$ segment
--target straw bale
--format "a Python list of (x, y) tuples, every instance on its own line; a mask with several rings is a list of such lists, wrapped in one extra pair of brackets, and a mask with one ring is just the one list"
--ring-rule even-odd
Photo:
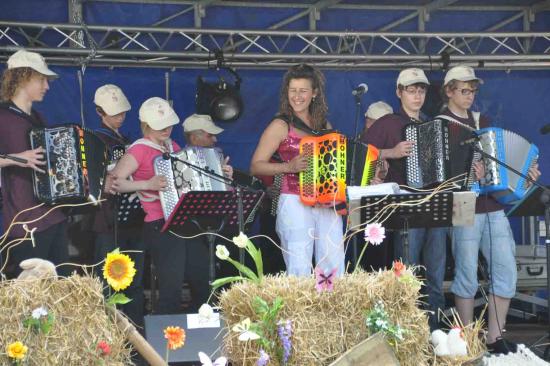
[[(132, 364), (130, 360), (130, 345), (126, 342), (124, 332), (117, 328), (113, 316), (107, 313), (100, 280), (92, 277), (74, 275), (67, 278), (54, 278), (23, 280), (15, 280), (0, 282), (0, 351), (0, 365), (10, 364), (5, 351), (8, 344), (17, 341), (23, 342), (28, 348), (25, 365), (125, 365)], [(52, 328), (47, 335), (30, 330), (23, 325), (24, 320), (30, 317), (33, 310), (41, 306), (46, 308), (55, 318)], [(101, 341), (107, 342), (111, 348), (111, 354), (102, 359), (98, 354), (97, 344)]]
[[(224, 352), (235, 365), (254, 365), (258, 358), (259, 345), (255, 342), (238, 342), (238, 333), (232, 332), (230, 327), (248, 317), (253, 321), (260, 320), (252, 306), (253, 299), (258, 296), (270, 303), (277, 297), (284, 299), (284, 305), (279, 314), (279, 319), (289, 319), (293, 321), (292, 354), (288, 365), (328, 365), (346, 351), (368, 337), (368, 330), (366, 326), (366, 312), (372, 308), (377, 301), (382, 300), (392, 323), (397, 324), (407, 331), (403, 340), (396, 344), (391, 344), (402, 366), (418, 366), (431, 364), (433, 360), (433, 350), (429, 343), (429, 329), (426, 313), (418, 308), (419, 294), (414, 287), (398, 281), (393, 271), (383, 271), (376, 273), (368, 273), (360, 271), (335, 280), (333, 292), (316, 293), (314, 278), (300, 278), (281, 275), (277, 276), (267, 276), (260, 286), (249, 282), (238, 283), (220, 294), (219, 302), (227, 329), (224, 341)], [(276, 364), (273, 360), (268, 364), (272, 366)]]

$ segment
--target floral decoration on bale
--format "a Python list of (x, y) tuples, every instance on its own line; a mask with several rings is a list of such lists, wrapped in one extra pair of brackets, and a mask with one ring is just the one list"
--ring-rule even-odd
[(114, 313), (109, 308), (132, 301), (120, 292), (131, 284), (135, 271), (134, 264), (128, 256), (115, 251), (107, 255), (104, 267), (104, 277), (115, 292), (106, 300), (103, 294), (103, 285), (100, 279), (88, 275), (80, 276), (76, 274), (66, 278), (51, 276), (32, 276), (21, 279), (0, 282), (0, 348), (0, 365), (126, 365), (131, 364), (130, 355), (131, 349), (126, 340), (125, 330), (118, 328)]
[[(433, 357), (433, 351), (429, 343), (429, 330), (427, 316), (419, 307), (419, 292), (421, 284), (412, 271), (400, 262), (396, 262), (391, 270), (372, 273), (367, 273), (359, 269), (340, 278), (334, 278), (334, 271), (315, 268), (315, 277), (303, 278), (281, 275), (263, 275), (261, 253), (242, 232), (233, 242), (246, 250), (252, 257), (256, 267), (256, 272), (230, 258), (227, 248), (218, 245), (217, 252), (218, 258), (233, 263), (241, 275), (216, 280), (213, 285), (217, 287), (232, 283), (231, 288), (222, 290), (219, 296), (219, 306), (226, 324), (223, 351), (233, 365), (257, 365), (262, 366), (285, 365), (328, 365), (352, 347), (377, 332), (382, 332), (395, 352), (402, 365), (427, 365)], [(381, 241), (384, 235), (383, 227), (370, 227), (369, 234), (372, 241)]]

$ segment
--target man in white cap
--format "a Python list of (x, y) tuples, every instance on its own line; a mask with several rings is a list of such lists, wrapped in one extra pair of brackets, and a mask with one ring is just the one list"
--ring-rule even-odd
[(155, 158), (167, 152), (175, 152), (181, 149), (179, 145), (170, 139), (173, 126), (179, 123), (179, 118), (168, 102), (160, 97), (153, 97), (145, 101), (140, 108), (139, 117), (144, 137), (133, 143), (127, 150), (124, 156), (120, 159), (112, 173), (116, 178), (112, 188), (121, 193), (130, 192), (138, 192), (142, 206), (146, 214), (143, 233), (145, 246), (151, 251), (152, 260), (158, 280), (159, 297), (156, 312), (161, 314), (176, 313), (181, 312), (181, 292), (184, 280), (186, 257), (185, 243), (178, 237), (167, 231), (161, 231), (165, 222), (162, 206), (159, 197), (159, 192), (167, 187), (167, 181), (165, 176), (155, 174), (154, 165)]
[[(516, 290), (517, 273), (515, 257), (515, 244), (509, 222), (503, 210), (504, 206), (499, 203), (490, 195), (480, 195), (476, 201), (475, 222), (473, 226), (453, 227), (453, 254), (455, 262), (455, 275), (450, 291), (455, 294), (455, 304), (462, 322), (465, 326), (473, 322), (474, 300), (479, 285), (477, 276), (478, 262), (478, 254), (480, 250), (487, 262), (491, 282), (489, 289), (487, 348), (492, 353), (501, 353), (516, 352), (517, 345), (501, 337), (504, 328), (511, 298), (515, 296)], [(476, 129), (490, 127), (488, 118), (470, 110), (480, 86), (484, 82), (477, 77), (473, 68), (465, 65), (460, 65), (450, 69), (445, 75), (442, 93), (443, 100), (447, 102), (447, 107), (439, 117), (456, 122), (450, 125), (450, 134), (459, 134), (466, 130), (466, 136), (471, 135), (470, 130), (459, 128), (463, 124)], [(484, 177), (484, 165), (482, 161), (475, 161), (474, 166), (478, 180)], [(537, 164), (529, 170), (530, 177), (536, 180), (540, 175)]]
[[(192, 312), (196, 312), (201, 305), (206, 302), (210, 294), (210, 289), (208, 273), (209, 259), (208, 245), (203, 236), (186, 240), (187, 253), (186, 278), (191, 290), (191, 300), (188, 311)], [(192, 114), (184, 120), (183, 125), (184, 135), (187, 146), (210, 147), (214, 147), (217, 141), (217, 135), (224, 131), (214, 123), (210, 115)], [(226, 156), (222, 165), (222, 169), (226, 177), (232, 178), (233, 173), (233, 168), (227, 164), (230, 158)]]
[(393, 114), (393, 108), (388, 104), (382, 101), (379, 101), (374, 103), (370, 104), (365, 114), (365, 124), (363, 132), (363, 136), (367, 131), (375, 122), (375, 121), (388, 114)]
[[(405, 158), (411, 153), (413, 141), (403, 141), (403, 130), (406, 125), (413, 122), (421, 122), (421, 109), (424, 103), (429, 82), (424, 72), (417, 68), (408, 68), (400, 72), (396, 82), (396, 94), (401, 102), (401, 109), (398, 114), (388, 114), (377, 120), (369, 129), (365, 141), (382, 150), (382, 158), (388, 159), (389, 166), (387, 175), (385, 179), (386, 182), (395, 182), (401, 185), (406, 185)], [(393, 242), (396, 258), (406, 259), (410, 264), (426, 266), (426, 291), (428, 295), (428, 306), (431, 311), (429, 325), (432, 330), (439, 328), (438, 314), (440, 309), (444, 309), (445, 303), (443, 291), (443, 283), (445, 270), (446, 248), (446, 235), (449, 228), (416, 228), (408, 230), (409, 253), (404, 252), (402, 235), (395, 233)]]
[[(33, 103), (42, 101), (49, 88), (49, 81), (59, 76), (49, 69), (43, 57), (37, 53), (19, 50), (8, 58), (7, 67), (2, 76), (0, 95), (2, 102), (0, 106), (0, 154), (7, 154), (24, 159), (27, 162), (18, 162), (8, 159), (0, 159), (1, 175), (1, 185), (3, 192), (3, 224), (4, 234), (8, 237), (7, 242), (25, 237), (26, 231), (21, 223), (10, 227), (10, 225), (17, 214), (17, 222), (29, 222), (44, 216), (43, 218), (30, 224), (29, 230), (33, 229), (34, 243), (29, 240), (11, 248), (10, 255), (14, 276), (20, 271), (14, 267), (21, 261), (31, 257), (36, 257), (48, 260), (56, 264), (68, 261), (68, 243), (66, 229), (66, 218), (61, 210), (55, 210), (45, 215), (51, 208), (46, 206), (29, 209), (40, 204), (34, 195), (32, 169), (44, 173), (44, 149), (40, 147), (31, 151), (29, 133), (32, 128), (45, 128), (46, 124), (42, 116), (33, 109)], [(68, 274), (67, 267), (60, 269), (61, 274)]]

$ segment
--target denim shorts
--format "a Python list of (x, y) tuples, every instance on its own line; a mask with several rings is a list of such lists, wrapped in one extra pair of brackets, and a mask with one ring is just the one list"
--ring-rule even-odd
[(455, 276), (451, 288), (451, 292), (458, 296), (465, 298), (474, 298), (478, 288), (478, 279), (477, 275), (478, 263), (478, 252), (481, 251), (488, 264), (487, 270), (490, 280), (489, 292), (504, 298), (513, 298), (516, 292), (517, 272), (515, 256), (515, 244), (509, 222), (503, 210), (493, 212), (476, 214), (474, 226), (453, 227), (453, 254), (455, 262)]

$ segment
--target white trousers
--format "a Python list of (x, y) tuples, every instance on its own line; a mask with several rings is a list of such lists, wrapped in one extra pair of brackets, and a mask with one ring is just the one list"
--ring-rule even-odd
[(302, 204), (298, 195), (288, 194), (281, 194), (279, 199), (277, 213), (276, 230), (281, 240), (284, 258), (288, 274), (298, 276), (309, 276), (312, 271), (312, 258), (315, 249), (315, 262), (326, 274), (336, 268), (337, 277), (343, 275), (345, 268), (345, 253), (343, 239), (343, 228), (342, 217), (336, 213), (333, 208), (313, 207)]

